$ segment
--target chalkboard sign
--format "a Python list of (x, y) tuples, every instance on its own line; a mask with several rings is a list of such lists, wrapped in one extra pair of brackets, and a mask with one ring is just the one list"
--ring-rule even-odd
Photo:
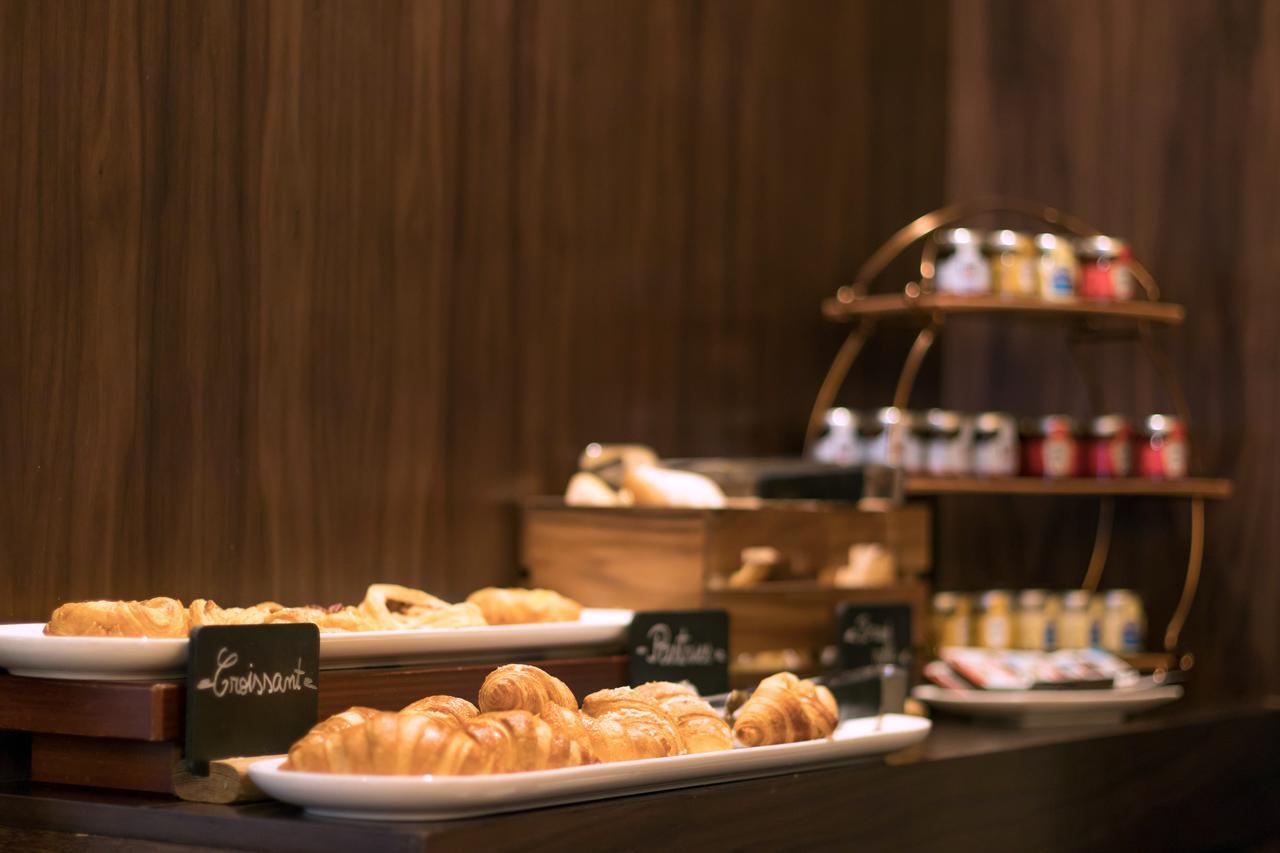
[(634, 686), (650, 681), (689, 681), (704, 695), (723, 693), (729, 690), (728, 660), (729, 616), (724, 610), (685, 610), (681, 611), (649, 611), (636, 613), (629, 630), (629, 682)]
[(867, 605), (844, 603), (839, 605), (837, 613), (839, 661), (842, 669), (850, 669), (878, 664), (894, 664), (909, 668), (912, 659), (911, 632), (911, 609), (905, 605)]
[(190, 634), (187, 676), (185, 757), (188, 765), (194, 773), (207, 773), (207, 763), (212, 759), (283, 753), (317, 721), (319, 631), (313, 623), (239, 626), (201, 626)]

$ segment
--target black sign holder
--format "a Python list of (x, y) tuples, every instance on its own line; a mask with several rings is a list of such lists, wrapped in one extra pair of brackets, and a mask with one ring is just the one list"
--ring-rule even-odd
[(283, 753), (316, 722), (318, 709), (319, 631), (314, 624), (294, 624), (196, 627), (189, 638), (185, 719), (185, 761), (192, 774), (207, 775), (209, 761), (222, 758)]

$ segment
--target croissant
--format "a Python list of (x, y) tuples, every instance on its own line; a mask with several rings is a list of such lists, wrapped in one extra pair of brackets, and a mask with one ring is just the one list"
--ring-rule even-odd
[(582, 709), (591, 739), (591, 747), (598, 760), (605, 762), (679, 755), (687, 751), (675, 719), (655, 702), (639, 695), (632, 688), (623, 687), (599, 691), (586, 697)]
[(464, 699), (451, 696), (437, 695), (423, 698), (414, 702), (402, 709), (400, 713), (425, 715), (446, 722), (452, 722), (460, 725), (464, 722), (477, 716), (479, 712), (476, 706)]
[(762, 680), (751, 697), (739, 710), (733, 726), (733, 734), (745, 747), (787, 743), (829, 737), (839, 721), (838, 707), (832, 694), (826, 687), (798, 678), (793, 673), (781, 672)]
[(551, 590), (539, 589), (509, 589), (489, 587), (474, 592), (467, 598), (467, 602), (478, 606), (488, 624), (494, 625), (573, 621), (579, 620), (582, 608), (579, 603)]
[(120, 637), (185, 638), (189, 631), (189, 617), (186, 609), (180, 601), (163, 596), (143, 601), (93, 601), (66, 603), (54, 611), (44, 629), (46, 635)]
[(376, 712), (363, 721), (316, 736), (307, 735), (292, 747), (286, 768), (297, 771), (390, 775), (468, 775), (548, 769), (580, 765), (589, 762), (579, 745), (555, 733), (540, 718), (522, 710), (481, 715), (460, 724), (420, 714)]
[(317, 723), (301, 738), (290, 747), (285, 769), (305, 770), (304, 766), (312, 767), (324, 760), (323, 756), (330, 742), (338, 742), (330, 736), (344, 729), (363, 723), (371, 717), (383, 712), (371, 708), (355, 706)]
[(485, 679), (479, 691), (478, 700), (479, 707), (482, 712), (510, 710), (523, 710), (540, 715), (552, 705), (575, 711), (579, 708), (576, 698), (564, 682), (535, 666), (520, 664), (508, 664), (493, 670)]
[(728, 725), (709, 703), (702, 699), (691, 685), (669, 682), (649, 682), (634, 689), (635, 695), (652, 701), (674, 718), (688, 754), (732, 749), (732, 733)]

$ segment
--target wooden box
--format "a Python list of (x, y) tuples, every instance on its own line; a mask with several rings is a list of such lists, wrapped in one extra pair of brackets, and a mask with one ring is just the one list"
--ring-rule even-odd
[[(862, 511), (844, 504), (790, 501), (742, 501), (722, 509), (569, 507), (560, 498), (535, 498), (524, 505), (522, 530), (522, 559), (533, 585), (557, 590), (592, 606), (655, 609), (722, 607), (730, 612), (732, 654), (787, 648), (816, 650), (833, 641), (834, 613), (837, 602), (906, 603), (912, 607), (915, 643), (922, 646), (927, 618), (928, 585), (922, 577), (931, 567), (930, 508), (915, 503), (884, 512)], [(851, 544), (880, 543), (895, 556), (900, 579), (894, 586), (876, 589), (838, 589), (820, 585), (816, 579), (822, 569), (846, 564)], [(725, 589), (724, 580), (740, 567), (743, 548), (770, 545), (783, 553), (793, 573), (813, 578), (764, 583), (751, 589)]]

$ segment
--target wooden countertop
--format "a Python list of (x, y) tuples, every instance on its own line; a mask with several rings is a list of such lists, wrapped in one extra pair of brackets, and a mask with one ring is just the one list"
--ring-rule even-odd
[(185, 803), (162, 797), (15, 783), (0, 785), (0, 848), (81, 849), (95, 842), (105, 849), (176, 850), (178, 845), (276, 851), (336, 851), (681, 849), (882, 848), (907, 849), (1153, 849), (1224, 847), (1280, 837), (1280, 702), (1230, 708), (1172, 709), (1117, 726), (1014, 731), (941, 718), (927, 743), (889, 757), (768, 778), (538, 810), (496, 817), (432, 823), (374, 823), (304, 818), (298, 810), (274, 802), (228, 807)]

